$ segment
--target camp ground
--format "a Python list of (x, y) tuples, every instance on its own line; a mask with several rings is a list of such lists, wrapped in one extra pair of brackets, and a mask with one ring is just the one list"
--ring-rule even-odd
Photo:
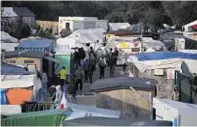
[(63, 1), (41, 2), (29, 1), (31, 2), (16, 1), (8, 2), (2, 1), (1, 34), (1, 126), (114, 126), (197, 126), (197, 105), (197, 41), (196, 37), (197, 33), (197, 24), (194, 8), (197, 4), (197, 2), (189, 2), (183, 1), (166, 3), (154, 1), (150, 2), (118, 2), (107, 2), (103, 3), (99, 1), (69, 2)]

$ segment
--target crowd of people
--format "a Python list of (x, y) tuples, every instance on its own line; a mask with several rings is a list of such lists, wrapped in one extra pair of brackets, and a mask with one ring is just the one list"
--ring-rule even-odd
[[(91, 83), (93, 82), (93, 78), (92, 80), (95, 71), (96, 71), (98, 65), (99, 71), (99, 78), (101, 79), (105, 77), (105, 70), (108, 66), (109, 68), (109, 73), (110, 77), (114, 77), (115, 65), (116, 67), (117, 62), (117, 58), (119, 53), (117, 49), (115, 48), (113, 52), (111, 47), (110, 52), (106, 51), (106, 55), (102, 55), (101, 57), (98, 57), (93, 48), (91, 46), (88, 52), (85, 52), (83, 48), (75, 48), (75, 52), (73, 54), (74, 58), (73, 64), (74, 68), (73, 73), (73, 83), (71, 92), (72, 96), (72, 100), (76, 101), (76, 99), (75, 97), (77, 93), (81, 94), (83, 89), (83, 85), (84, 81), (87, 82)], [(59, 73), (60, 79), (60, 85), (56, 87), (56, 97), (55, 102), (59, 102), (61, 99), (61, 91), (63, 92), (68, 87), (64, 85), (67, 84), (69, 84), (66, 78), (67, 72), (66, 68), (64, 67), (63, 66)]]

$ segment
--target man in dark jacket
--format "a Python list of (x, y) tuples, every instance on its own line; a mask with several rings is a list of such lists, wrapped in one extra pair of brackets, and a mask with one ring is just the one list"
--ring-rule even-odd
[(110, 77), (114, 77), (114, 74), (116, 63), (117, 58), (115, 53), (111, 53), (113, 54), (109, 57), (109, 63), (110, 73)]

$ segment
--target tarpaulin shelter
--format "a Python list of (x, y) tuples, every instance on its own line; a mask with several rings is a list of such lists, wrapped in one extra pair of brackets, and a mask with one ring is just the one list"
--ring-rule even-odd
[(134, 120), (151, 120), (152, 114), (152, 97), (155, 96), (156, 87), (157, 81), (152, 79), (139, 78), (133, 77), (119, 77), (117, 78), (113, 78), (98, 80), (94, 82), (90, 89), (95, 92), (96, 92), (96, 106), (97, 108), (101, 108), (115, 110), (121, 111), (121, 115), (120, 118), (124, 118)]
[(197, 126), (196, 118), (197, 116), (197, 105), (193, 104), (179, 102), (166, 99), (153, 98), (153, 106), (156, 110), (156, 120), (167, 120), (172, 122), (173, 124), (173, 126)]
[(33, 79), (34, 75), (2, 75), (1, 88), (4, 92), (0, 94), (6, 94), (4, 95), (3, 95), (5, 100), (3, 101), (8, 102), (3, 104), (20, 104), (24, 102), (25, 101), (31, 101), (32, 99), (32, 89), (35, 84), (34, 85)]
[(16, 47), (16, 51), (20, 51), (27, 50), (32, 51), (45, 52), (49, 52), (53, 51), (53, 49), (55, 45), (55, 40), (51, 39), (47, 39), (43, 38), (41, 39), (37, 39), (33, 40), (29, 39), (30, 40), (25, 40), (21, 41), (19, 45)]
[(115, 31), (123, 29), (127, 29), (131, 27), (132, 26), (128, 23), (127, 22), (123, 23), (109, 23), (109, 27), (110, 31)]
[(175, 74), (175, 70), (178, 70), (188, 75), (188, 76), (192, 76), (192, 73), (196, 73), (197, 71), (197, 67), (195, 66), (197, 63), (197, 54), (188, 53), (176, 52), (163, 51), (159, 52), (145, 53), (138, 54), (131, 56), (128, 57), (127, 61), (132, 64), (128, 67), (128, 70), (132, 72), (136, 77), (143, 77), (155, 79), (158, 81), (157, 89), (158, 91), (158, 96), (164, 97), (167, 98), (171, 98), (172, 93), (172, 89), (174, 82)]

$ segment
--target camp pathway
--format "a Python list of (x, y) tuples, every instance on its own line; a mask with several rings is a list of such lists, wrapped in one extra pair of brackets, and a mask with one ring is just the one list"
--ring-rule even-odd
[[(85, 105), (94, 106), (95, 104), (95, 93), (91, 92), (90, 89), (91, 84), (86, 82), (84, 82), (83, 90), (81, 94), (77, 94), (76, 99), (76, 103), (78, 104)], [(114, 75), (114, 77), (119, 77), (122, 75), (120, 75), (122, 68), (123, 67), (116, 67)], [(98, 67), (94, 73), (93, 78), (93, 82), (95, 82), (98, 78), (99, 80), (99, 69)], [(110, 78), (109, 73), (109, 68), (106, 68), (105, 71), (105, 78)], [(70, 99), (70, 96), (69, 97)]]

